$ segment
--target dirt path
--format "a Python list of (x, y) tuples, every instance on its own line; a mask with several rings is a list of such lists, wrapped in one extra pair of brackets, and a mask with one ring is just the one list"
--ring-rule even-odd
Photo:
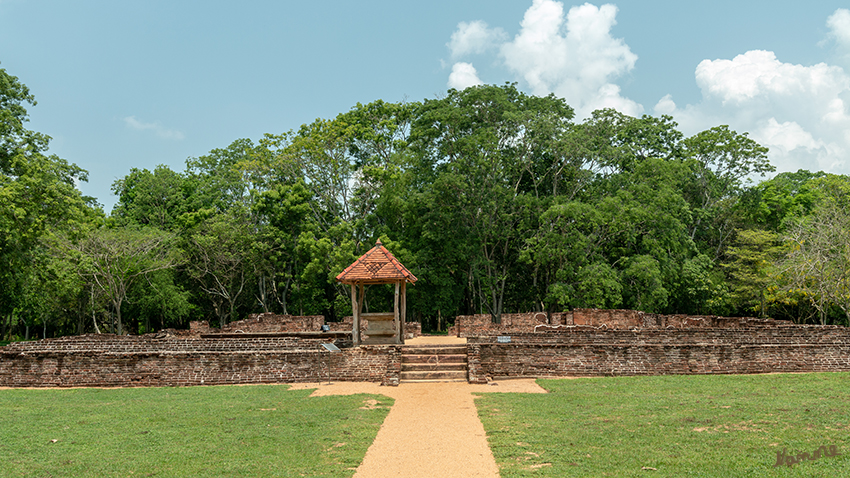
[(487, 443), (484, 429), (478, 417), (473, 394), (487, 392), (547, 393), (531, 379), (502, 381), (487, 385), (472, 385), (464, 383), (403, 383), (397, 387), (382, 387), (375, 383), (345, 382), (328, 384), (293, 384), (292, 389), (317, 388), (312, 396), (364, 393), (381, 394), (396, 399), (394, 404), (355, 474), (355, 478), (416, 477), (430, 478), (449, 477), (499, 477), (498, 469)]

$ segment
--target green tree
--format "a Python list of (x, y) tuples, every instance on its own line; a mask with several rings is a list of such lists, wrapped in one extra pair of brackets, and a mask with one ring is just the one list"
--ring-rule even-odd
[(195, 280), (211, 304), (221, 327), (236, 318), (237, 303), (251, 280), (253, 252), (251, 248), (252, 240), (250, 227), (242, 217), (225, 213), (215, 215), (204, 221), (188, 233), (185, 248), (189, 273)]
[(173, 246), (174, 236), (154, 228), (123, 227), (123, 228), (102, 228), (96, 229), (77, 242), (65, 239), (61, 244), (70, 259), (78, 265), (78, 274), (96, 287), (107, 299), (115, 315), (115, 329), (118, 334), (125, 333), (122, 309), (134, 285), (145, 280), (145, 277), (155, 272), (175, 268), (182, 260), (177, 249)]
[(73, 233), (98, 214), (92, 199), (83, 196), (75, 185), (77, 181), (86, 181), (86, 171), (54, 155), (48, 155), (47, 151), (50, 138), (44, 134), (28, 130), (24, 125), (28, 120), (26, 105), (36, 106), (35, 99), (26, 86), (0, 67), (0, 330), (9, 322), (15, 309), (20, 307), (26, 295), (27, 278), (32, 276), (29, 269), (40, 260), (39, 255), (43, 253), (42, 241), (51, 231)]
[(782, 255), (779, 234), (770, 231), (760, 230), (740, 230), (733, 245), (727, 248), (726, 255), (729, 259), (723, 265), (729, 276), (730, 293), (733, 305), (740, 310), (755, 312), (761, 317), (766, 316), (770, 299), (770, 288), (776, 283), (774, 264)]
[(818, 311), (821, 324), (826, 324), (830, 307), (838, 307), (845, 315), (845, 325), (850, 323), (850, 240), (850, 215), (846, 206), (828, 202), (815, 210), (813, 214), (801, 220), (791, 227), (785, 236), (790, 250), (779, 266), (786, 291), (800, 293)]
[(501, 87), (491, 86), (470, 87), (462, 91), (450, 90), (446, 98), (426, 101), (416, 110), (411, 133), (411, 139), (425, 171), (430, 170), (434, 178), (432, 190), (442, 201), (453, 221), (469, 233), (471, 259), (470, 284), (481, 303), (490, 312), (494, 321), (499, 322), (504, 308), (505, 293), (512, 270), (518, 263), (518, 250), (544, 203), (541, 199), (550, 189), (538, 171), (553, 170), (555, 143), (569, 128), (573, 112), (563, 101), (551, 95), (544, 98), (528, 96), (518, 91), (514, 85), (509, 84)]
[(720, 257), (729, 239), (741, 220), (738, 216), (740, 199), (752, 177), (774, 171), (775, 167), (770, 164), (767, 157), (768, 149), (749, 138), (747, 133), (737, 133), (724, 125), (709, 129), (684, 140), (688, 160), (692, 173), (692, 180), (686, 191), (695, 218), (689, 226), (690, 237), (701, 246), (701, 250), (715, 260)]
[(122, 225), (152, 226), (159, 229), (175, 232), (179, 227), (178, 218), (183, 214), (189, 212), (190, 192), (186, 178), (163, 165), (158, 165), (153, 172), (143, 169), (132, 168), (128, 175), (113, 184), (112, 190), (119, 198), (110, 216)]

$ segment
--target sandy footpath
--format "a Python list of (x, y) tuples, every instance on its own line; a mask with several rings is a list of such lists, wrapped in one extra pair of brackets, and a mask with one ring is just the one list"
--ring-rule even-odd
[(403, 383), (396, 387), (383, 387), (375, 383), (343, 382), (329, 384), (293, 384), (292, 389), (316, 389), (312, 396), (365, 393), (386, 395), (396, 400), (354, 476), (358, 478), (411, 477), (435, 478), (444, 477), (499, 477), (498, 469), (487, 443), (484, 429), (478, 417), (473, 394), (488, 392), (545, 393), (532, 379), (501, 381), (486, 385), (472, 385), (460, 382)]

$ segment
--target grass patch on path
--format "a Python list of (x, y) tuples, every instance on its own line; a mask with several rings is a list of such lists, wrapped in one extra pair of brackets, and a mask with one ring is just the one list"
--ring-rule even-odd
[(308, 397), (313, 390), (288, 390), (286, 386), (213, 386), (207, 387), (49, 390), (0, 389), (0, 477), (55, 477), (221, 477), (312, 476), (349, 477), (362, 460), (394, 400), (383, 396), (367, 395)]
[[(503, 477), (528, 476), (588, 477), (679, 476), (705, 477), (850, 476), (850, 373), (805, 374), (629, 377), (609, 377), (563, 380), (538, 380), (551, 394), (486, 394), (475, 401), (491, 447)], [(792, 467), (774, 467), (779, 452), (811, 454), (822, 445), (835, 445), (841, 455), (800, 462)]]

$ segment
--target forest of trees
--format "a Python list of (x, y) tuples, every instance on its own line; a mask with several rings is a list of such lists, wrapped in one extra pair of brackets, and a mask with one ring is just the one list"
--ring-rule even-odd
[[(84, 170), (48, 152), (49, 136), (26, 129), (27, 108), (36, 102), (24, 84), (0, 68), (0, 341), (97, 332), (144, 333), (164, 328), (186, 328), (189, 320), (206, 319), (221, 325), (256, 312), (323, 314), (331, 321), (350, 314), (348, 291), (333, 278), (379, 239), (420, 279), (409, 291), (407, 315), (428, 330), (444, 329), (456, 314), (491, 313), (497, 322), (503, 313), (595, 307), (666, 313), (770, 316), (802, 323), (849, 324), (850, 298), (850, 177), (801, 170), (773, 175), (766, 149), (744, 134), (720, 125), (686, 138), (669, 116), (632, 118), (612, 110), (600, 110), (584, 121), (574, 121), (572, 108), (559, 98), (528, 96), (511, 84), (448, 91), (444, 97), (420, 102), (359, 104), (331, 119), (318, 119), (294, 131), (241, 140), (186, 161), (184, 171), (134, 169), (112, 185), (118, 200), (110, 215), (75, 187), (87, 178)], [(390, 296), (375, 285), (366, 308), (389, 310)]]

